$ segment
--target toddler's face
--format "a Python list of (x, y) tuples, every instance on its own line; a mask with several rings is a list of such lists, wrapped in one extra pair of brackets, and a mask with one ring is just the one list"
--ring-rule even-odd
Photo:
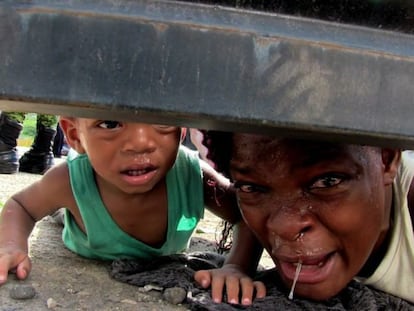
[(383, 164), (380, 148), (291, 140), (279, 140), (256, 135), (244, 134), (234, 134), (231, 167), (232, 178), (236, 185), (240, 208), (247, 223), (257, 236), (272, 257), (286, 286), (290, 289), (299, 261), (302, 265), (294, 294), (317, 300), (329, 298), (339, 292), (362, 268), (372, 252), (384, 239), (388, 229), (391, 201), (391, 190), (392, 178), (388, 178), (387, 166)]
[(145, 193), (153, 189), (166, 175), (175, 162), (180, 142), (180, 128), (172, 126), (121, 122), (108, 120), (86, 119), (77, 119), (77, 131), (82, 149), (86, 152), (97, 174), (97, 178), (102, 179), (101, 186), (115, 187), (126, 193)]

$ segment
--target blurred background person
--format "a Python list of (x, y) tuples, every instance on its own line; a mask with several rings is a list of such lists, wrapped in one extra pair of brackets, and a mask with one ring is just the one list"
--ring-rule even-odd
[(17, 140), (23, 128), (23, 123), (27, 113), (19, 112), (1, 112), (0, 119), (0, 174), (10, 174), (17, 173), (18, 171), (36, 174), (42, 174), (54, 165), (54, 155), (52, 149), (58, 121), (58, 117), (54, 115), (44, 114), (37, 114), (36, 127), (36, 133), (32, 144), (29, 150), (19, 159), (17, 148)]

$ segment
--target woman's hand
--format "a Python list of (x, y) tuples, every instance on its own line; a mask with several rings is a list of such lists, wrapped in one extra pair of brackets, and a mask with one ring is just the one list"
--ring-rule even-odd
[(227, 302), (231, 304), (251, 305), (254, 298), (263, 298), (266, 294), (266, 290), (265, 286), (262, 282), (254, 281), (247, 275), (241, 271), (237, 265), (231, 264), (225, 264), (221, 269), (201, 270), (196, 272), (194, 277), (197, 283), (204, 288), (207, 288), (211, 286), (212, 292), (212, 298), (214, 302), (218, 303), (222, 302), (223, 294), (227, 293)]

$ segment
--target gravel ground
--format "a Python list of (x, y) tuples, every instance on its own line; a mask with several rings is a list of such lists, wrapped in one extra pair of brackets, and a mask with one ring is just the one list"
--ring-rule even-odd
[[(23, 310), (137, 310), (187, 310), (184, 306), (170, 304), (161, 298), (160, 293), (143, 293), (137, 287), (118, 282), (110, 278), (107, 265), (99, 262), (83, 259), (69, 251), (64, 247), (60, 237), (61, 227), (48, 217), (37, 224), (30, 239), (30, 253), (33, 265), (32, 271), (28, 279), (24, 281), (17, 280), (11, 274), (8, 282), (0, 288), (0, 311)], [(194, 236), (191, 250), (211, 250), (211, 242), (215, 240), (215, 232), (220, 220), (206, 210), (205, 218), (200, 222), (197, 232)], [(0, 202), (4, 203), (9, 196), (39, 179), (41, 175), (19, 173), (10, 175), (0, 175)], [(266, 267), (273, 266), (268, 256), (264, 255), (260, 264)], [(32, 298), (24, 299), (11, 298), (16, 294), (21, 296), (27, 295)], [(56, 159), (57, 164), (66, 159)], [(20, 154), (26, 149), (19, 149)]]

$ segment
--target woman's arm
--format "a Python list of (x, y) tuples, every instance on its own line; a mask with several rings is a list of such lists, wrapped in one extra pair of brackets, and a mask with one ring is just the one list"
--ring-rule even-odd
[(217, 172), (208, 164), (202, 161), (201, 164), (204, 175), (205, 203), (208, 209), (218, 216), (234, 225), (233, 240), (230, 252), (227, 256), (224, 264), (221, 269), (203, 270), (196, 272), (195, 279), (201, 286), (206, 287), (212, 286), (212, 297), (215, 302), (221, 302), (223, 297), (224, 289), (227, 294), (227, 299), (229, 303), (236, 304), (251, 305), (253, 297), (261, 298), (265, 296), (266, 290), (263, 283), (259, 282), (253, 282), (252, 278), (257, 268), (263, 249), (242, 218), (237, 204), (236, 193), (229, 180)]

